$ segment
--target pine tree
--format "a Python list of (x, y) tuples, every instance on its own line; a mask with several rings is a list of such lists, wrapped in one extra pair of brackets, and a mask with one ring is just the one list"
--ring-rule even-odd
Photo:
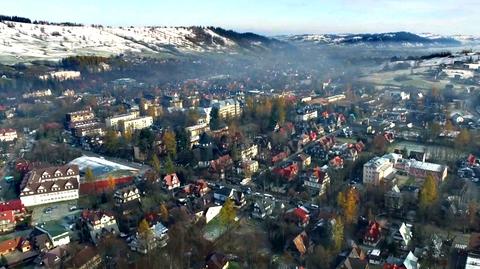
[(154, 153), (150, 162), (150, 164), (155, 172), (157, 176), (160, 175), (161, 171), (161, 164), (159, 160), (157, 155), (155, 154)]
[(167, 174), (170, 174), (175, 173), (175, 167), (173, 162), (171, 158), (169, 157), (171, 156), (167, 156), (165, 163), (165, 170)]

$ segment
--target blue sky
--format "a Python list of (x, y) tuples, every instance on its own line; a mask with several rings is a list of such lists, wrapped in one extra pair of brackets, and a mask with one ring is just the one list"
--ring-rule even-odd
[(64, 21), (110, 25), (149, 25), (188, 26), (192, 25), (219, 26), (240, 31), (252, 31), (269, 35), (299, 33), (349, 33), (397, 31), (428, 32), (443, 34), (469, 34), (480, 35), (480, 18), (479, 14), (480, 0), (159, 0), (16, 0), (12, 1), (2, 1), (0, 13), (7, 15), (15, 15), (60, 22)]

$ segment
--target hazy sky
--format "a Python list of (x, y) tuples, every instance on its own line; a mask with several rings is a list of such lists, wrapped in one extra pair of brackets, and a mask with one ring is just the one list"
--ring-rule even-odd
[(471, 34), (480, 35), (480, 0), (158, 0), (14, 0), (1, 2), (0, 14), (15, 15), (58, 22), (70, 21), (88, 24), (121, 25), (151, 25), (188, 26), (192, 25), (219, 26), (240, 31), (252, 31), (270, 35), (292, 33), (344, 33), (400, 31), (425, 32), (444, 34)]

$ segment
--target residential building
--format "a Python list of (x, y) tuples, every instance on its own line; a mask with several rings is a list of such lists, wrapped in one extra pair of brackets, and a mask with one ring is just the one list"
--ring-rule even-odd
[(121, 129), (120, 128), (120, 123), (124, 121), (134, 120), (140, 116), (139, 111), (135, 111), (135, 110), (128, 113), (127, 113), (106, 118), (105, 123), (107, 128)]
[(260, 219), (264, 219), (269, 216), (272, 215), (275, 204), (275, 201), (273, 197), (260, 197), (262, 198), (257, 198), (253, 204), (252, 217)]
[(254, 144), (250, 145), (252, 146), (248, 146), (242, 145), (240, 148), (240, 156), (242, 161), (246, 161), (255, 158), (258, 154), (258, 145)]
[(140, 201), (140, 193), (138, 189), (135, 185), (131, 185), (122, 188), (115, 191), (114, 196), (115, 204), (118, 206), (129, 203), (135, 201)]
[(0, 242), (0, 255), (4, 256), (10, 253), (15, 251), (19, 246), (20, 242), (21, 244), (22, 238), (20, 237), (15, 237), (15, 238), (7, 240)]
[(34, 206), (49, 203), (78, 199), (79, 195), (79, 181), (80, 177), (79, 172), (79, 167), (76, 165), (68, 165), (64, 166), (59, 166), (34, 169), (25, 175), (20, 187), (21, 190), (20, 195), (21, 202), (26, 206)]
[(415, 178), (425, 179), (428, 175), (432, 175), (439, 183), (446, 179), (447, 175), (448, 168), (446, 165), (442, 165), (438, 164), (419, 161), (411, 159), (410, 160), (401, 159), (393, 166), (398, 170), (403, 172)]
[(144, 117), (140, 117), (132, 119), (122, 121), (120, 124), (120, 129), (124, 132), (128, 130), (129, 131), (139, 130), (150, 127), (153, 123), (153, 118), (150, 116), (146, 116)]
[(93, 211), (95, 210), (87, 210), (82, 213), (81, 217), (87, 228), (90, 234), (93, 243), (96, 244), (101, 237), (106, 234), (118, 234), (119, 232), (118, 226), (115, 218), (113, 214), (111, 213), (99, 210)]
[(307, 154), (303, 153), (301, 153), (297, 155), (295, 159), (298, 163), (299, 167), (302, 167), (300, 168), (305, 169), (309, 167), (311, 163), (311, 156)]
[(316, 167), (313, 171), (304, 181), (304, 185), (312, 191), (319, 196), (323, 196), (326, 192), (329, 184), (330, 184), (330, 178), (327, 172), (327, 168), (320, 168)]
[(311, 109), (310, 107), (307, 107), (297, 110), (297, 121), (302, 122), (306, 122), (318, 118), (318, 111), (315, 109)]
[(218, 109), (218, 113), (220, 118), (225, 118), (236, 117), (240, 116), (240, 115), (242, 111), (240, 105), (240, 104), (237, 100), (233, 99), (228, 99), (219, 101), (216, 102), (211, 106)]
[(25, 207), (22, 203), (20, 199), (15, 199), (17, 200), (12, 200), (5, 202), (0, 203), (0, 212), (11, 211), (13, 211), (14, 215), (16, 218), (20, 218), (24, 217), (27, 212)]
[(18, 137), (16, 130), (11, 128), (4, 128), (0, 129), (0, 142), (12, 142), (19, 138)]
[(190, 147), (194, 147), (193, 146), (198, 144), (200, 139), (200, 136), (202, 133), (210, 131), (210, 129), (208, 123), (201, 123), (191, 126), (185, 128), (185, 129), (189, 136), (189, 139)]
[(88, 109), (77, 111), (71, 112), (66, 114), (66, 119), (67, 125), (71, 126), (69, 125), (72, 123), (84, 122), (95, 119), (95, 115), (92, 109), (90, 108), (86, 108)]
[(45, 89), (47, 90), (39, 90), (22, 94), (23, 99), (36, 98), (47, 97), (52, 96), (52, 93), (50, 89)]
[(287, 211), (286, 215), (286, 219), (293, 222), (299, 226), (300, 227), (306, 227), (308, 224), (310, 220), (310, 212), (305, 207), (301, 206)]
[(133, 239), (129, 244), (130, 249), (139, 253), (146, 254), (152, 250), (158, 247), (166, 247), (168, 239), (168, 229), (160, 222), (156, 221), (149, 224), (150, 228), (150, 233), (146, 235), (142, 235), (137, 232)]
[(412, 231), (412, 225), (410, 224), (402, 223), (399, 229), (393, 234), (393, 238), (394, 240), (402, 250), (407, 250), (411, 241), (412, 241), (413, 236)]
[(475, 72), (472, 70), (462, 69), (450, 68), (446, 68), (448, 69), (444, 69), (443, 72), (445, 74), (450, 78), (465, 79), (470, 79), (474, 77), (475, 76)]
[(53, 248), (64, 245), (68, 245), (70, 242), (70, 238), (69, 233), (64, 227), (57, 223), (53, 222), (49, 222), (44, 224), (35, 226), (35, 230), (38, 230), (39, 232), (47, 235), (52, 245), (51, 244), (50, 248)]
[(172, 190), (176, 188), (179, 188), (181, 183), (176, 173), (171, 174), (167, 175), (163, 178), (163, 184), (167, 190)]
[(81, 78), (81, 72), (79, 71), (72, 71), (66, 70), (68, 71), (54, 71), (47, 73), (49, 74), (41, 75), (40, 74), (39, 79), (44, 80), (52, 79), (61, 81), (68, 80), (76, 80)]
[(403, 195), (397, 185), (395, 185), (390, 191), (386, 192), (384, 196), (385, 200), (385, 205), (387, 209), (394, 211), (399, 210), (402, 208), (403, 204)]
[(363, 242), (366, 245), (374, 247), (380, 242), (382, 236), (381, 231), (381, 227), (379, 223), (375, 221), (370, 221), (367, 230), (364, 235)]
[(254, 160), (248, 160), (241, 163), (241, 172), (251, 175), (256, 173), (259, 169), (259, 165), (258, 161)]
[(363, 182), (366, 184), (378, 185), (387, 177), (391, 176), (395, 172), (393, 168), (393, 163), (391, 163), (389, 159), (381, 157), (375, 157), (363, 165)]
[(8, 210), (6, 211), (0, 212), (0, 232), (9, 232), (14, 230), (16, 226), (16, 222), (15, 215), (13, 210)]

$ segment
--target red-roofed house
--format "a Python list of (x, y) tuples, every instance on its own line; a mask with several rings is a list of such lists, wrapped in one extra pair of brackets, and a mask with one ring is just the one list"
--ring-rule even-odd
[(297, 163), (292, 163), (288, 165), (283, 167), (278, 167), (273, 170), (273, 173), (285, 178), (289, 181), (291, 181), (298, 173), (299, 169)]
[(26, 209), (20, 199), (15, 199), (17, 200), (11, 200), (6, 202), (0, 203), (0, 212), (9, 211), (13, 211), (16, 218), (18, 218), (23, 217), (26, 213)]
[(321, 196), (325, 194), (329, 184), (330, 184), (330, 178), (326, 170), (321, 168), (317, 167), (310, 176), (304, 180), (304, 185), (311, 189), (320, 196)]
[(282, 152), (278, 153), (279, 154), (273, 156), (272, 159), (272, 163), (275, 164), (282, 161), (288, 157), (288, 156), (287, 152)]
[(17, 237), (15, 238), (1, 242), (0, 243), (0, 255), (2, 255), (2, 256), (10, 253), (16, 250), (19, 245), (21, 241), (21, 237)]
[(172, 174), (166, 175), (163, 179), (163, 183), (165, 187), (169, 190), (172, 190), (176, 188), (180, 187), (180, 181), (176, 173), (174, 173)]
[(379, 242), (381, 239), (381, 228), (378, 222), (374, 221), (371, 221), (365, 234), (363, 239), (363, 243), (366, 245), (372, 246), (376, 246)]
[(337, 156), (333, 158), (330, 162), (330, 166), (335, 169), (339, 169), (343, 168), (344, 162), (344, 160), (339, 156)]
[(194, 195), (198, 197), (202, 197), (210, 191), (210, 190), (206, 181), (202, 179), (200, 179), (195, 182), (186, 186), (184, 189), (184, 191), (187, 195), (188, 194)]
[(14, 230), (16, 226), (16, 222), (15, 215), (13, 210), (9, 210), (1, 212), (0, 213), (0, 231), (3, 232), (12, 231)]
[(286, 216), (287, 220), (289, 220), (295, 222), (298, 226), (303, 227), (307, 226), (309, 222), (310, 218), (309, 212), (306, 208), (302, 207), (298, 207), (296, 208), (291, 210), (287, 212)]
[(394, 264), (385, 263), (383, 267), (383, 269), (407, 269), (404, 265), (400, 265)]

